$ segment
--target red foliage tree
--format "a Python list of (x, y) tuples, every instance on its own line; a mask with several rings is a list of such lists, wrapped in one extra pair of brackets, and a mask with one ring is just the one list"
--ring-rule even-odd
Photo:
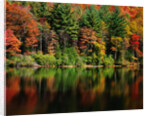
[(131, 45), (131, 46), (134, 50), (138, 50), (139, 49), (139, 45), (140, 43), (139, 42), (140, 36), (139, 36), (134, 33), (133, 34), (130, 41)]
[(139, 36), (134, 33), (133, 34), (130, 41), (130, 45), (133, 49), (134, 50), (135, 50), (138, 56), (141, 57), (143, 56), (143, 54), (139, 49), (140, 42), (139, 44), (139, 42), (140, 36)]
[(15, 55), (20, 52), (21, 52), (20, 48), (21, 42), (17, 39), (15, 35), (14, 35), (12, 30), (8, 29), (7, 31), (6, 29), (6, 38), (5, 36), (6, 42), (6, 52), (11, 55)]
[(115, 6), (110, 6), (109, 10), (112, 12), (113, 11), (115, 11)]
[(134, 7), (124, 6), (120, 6), (121, 12), (122, 15), (126, 17), (126, 14), (129, 14), (131, 20), (136, 17), (137, 14), (139, 9), (138, 7)]
[[(11, 29), (14, 33), (14, 34), (22, 43), (23, 47), (28, 48), (25, 50), (29, 50), (29, 48), (32, 48), (37, 46), (38, 39), (37, 36), (39, 35), (39, 31), (37, 23), (34, 17), (30, 12), (30, 8), (28, 7), (22, 7), (21, 5), (14, 3), (10, 4), (12, 3), (7, 2), (6, 7), (6, 27), (7, 29)], [(24, 52), (26, 51), (21, 51)]]
[(130, 14), (131, 19), (132, 19), (136, 16), (138, 12), (138, 8), (136, 7), (130, 7), (129, 16)]

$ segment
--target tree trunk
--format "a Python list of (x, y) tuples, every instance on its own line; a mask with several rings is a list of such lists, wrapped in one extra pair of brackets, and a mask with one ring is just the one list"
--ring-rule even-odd
[(73, 45), (76, 49), (77, 44), (77, 40), (73, 39), (72, 42)]
[(125, 55), (125, 50), (123, 50), (125, 49), (121, 50), (121, 57), (122, 65), (126, 64), (124, 63), (125, 61), (125, 57), (124, 59)]
[(117, 58), (117, 51), (115, 51), (115, 62)]
[(42, 36), (41, 34), (40, 41), (40, 49), (42, 52)]
[[(135, 58), (135, 54), (133, 49), (133, 55)], [(133, 59), (133, 65), (134, 63), (134, 57)]]

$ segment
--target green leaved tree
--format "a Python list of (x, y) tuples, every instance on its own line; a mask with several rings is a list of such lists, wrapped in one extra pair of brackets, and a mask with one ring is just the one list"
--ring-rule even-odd
[[(107, 47), (107, 51), (108, 55), (110, 53), (112, 48), (114, 45), (111, 38), (114, 38), (118, 37), (122, 38), (126, 37), (126, 32), (127, 34), (126, 30), (127, 22), (125, 18), (125, 16), (124, 18), (121, 14), (120, 8), (116, 6), (112, 12), (111, 10), (111, 15), (107, 21), (108, 33), (108, 40), (106, 41), (107, 45), (106, 43)], [(121, 45), (122, 48), (120, 49), (116, 52), (113, 53), (117, 54), (118, 51), (119, 53), (121, 49), (124, 48), (124, 44)], [(115, 54), (115, 58), (117, 61), (117, 57)], [(113, 39), (115, 40), (117, 39)]]
[(126, 36), (126, 29), (125, 28), (127, 24), (127, 22), (124, 17), (120, 15), (121, 12), (119, 7), (115, 7), (115, 8), (114, 12), (113, 10), (107, 24), (108, 26), (109, 35), (110, 39), (112, 36), (117, 37), (122, 37), (122, 38)]
[(50, 22), (49, 20), (49, 22), (52, 27), (52, 29), (56, 31), (56, 32), (59, 36), (59, 39), (60, 47), (63, 48), (69, 47), (73, 45), (76, 46), (77, 41), (78, 37), (77, 34), (78, 36), (78, 29), (79, 27), (78, 22), (75, 17), (74, 12), (71, 8), (72, 8), (70, 4), (62, 4), (56, 3), (58, 4), (54, 4), (54, 6), (51, 12)]
[(97, 32), (97, 36), (100, 37), (102, 36), (101, 27), (101, 21), (98, 10), (92, 5), (92, 6), (89, 7), (91, 8), (86, 8), (86, 10), (85, 10), (83, 15), (82, 16), (80, 23), (81, 28), (82, 27), (86, 27), (85, 26), (92, 29)]

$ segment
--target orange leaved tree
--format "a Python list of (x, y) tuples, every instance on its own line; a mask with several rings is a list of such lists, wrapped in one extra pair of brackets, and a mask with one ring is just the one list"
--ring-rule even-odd
[(31, 14), (30, 9), (29, 7), (24, 7), (18, 4), (14, 3), (10, 4), (12, 3), (7, 2), (6, 5), (6, 29), (11, 29), (14, 33), (14, 34), (22, 43), (21, 47), (22, 53), (23, 53), (30, 50), (30, 51), (34, 49), (37, 45), (39, 32), (38, 26), (34, 16)]
[(14, 35), (12, 30), (8, 29), (7, 31), (6, 29), (6, 35), (5, 40), (6, 38), (6, 44), (5, 42), (6, 46), (6, 52), (8, 56), (11, 55), (16, 55), (16, 54), (21, 52), (20, 48), (21, 42), (17, 39), (15, 35)]

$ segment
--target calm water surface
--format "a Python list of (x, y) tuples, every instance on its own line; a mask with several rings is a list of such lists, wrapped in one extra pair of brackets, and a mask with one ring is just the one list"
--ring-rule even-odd
[(143, 109), (143, 74), (142, 70), (137, 69), (135, 70), (127, 68), (84, 68), (40, 68), (36, 69), (32, 68), (8, 68), (6, 72), (6, 109), (7, 115), (28, 114), (56, 113), (69, 112), (97, 111), (110, 110), (114, 110), (137, 109)]

